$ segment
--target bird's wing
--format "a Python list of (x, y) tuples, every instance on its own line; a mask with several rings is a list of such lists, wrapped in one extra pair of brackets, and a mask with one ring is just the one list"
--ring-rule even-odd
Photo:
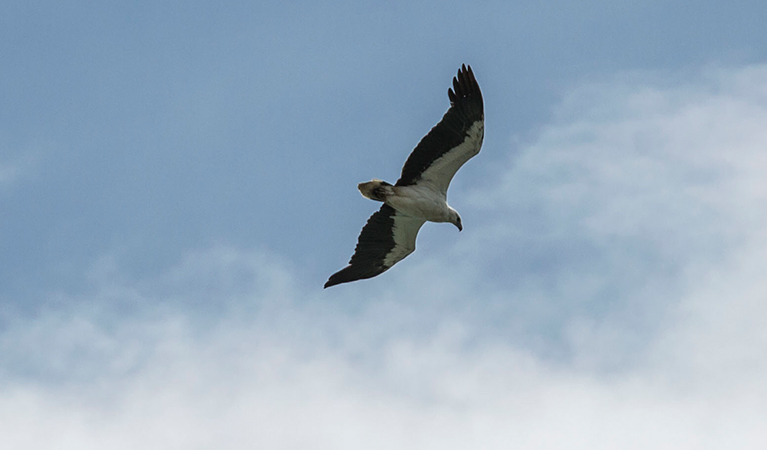
[(402, 186), (425, 183), (430, 183), (445, 195), (451, 180), (461, 166), (480, 151), (484, 134), (484, 124), (483, 101), (479, 86), (470, 67), (464, 65), (453, 79), (453, 88), (448, 90), (451, 106), (442, 119), (419, 143), (408, 158), (403, 167), (401, 176), (395, 185)]
[(377, 276), (385, 271), (414, 251), (417, 233), (425, 221), (421, 219), (405, 215), (385, 204), (380, 209), (370, 217), (362, 230), (354, 253), (350, 260), (349, 265), (331, 276), (324, 286), (326, 288), (334, 285)]

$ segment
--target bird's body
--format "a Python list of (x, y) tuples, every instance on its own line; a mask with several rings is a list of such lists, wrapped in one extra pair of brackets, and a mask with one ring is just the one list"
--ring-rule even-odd
[(433, 222), (450, 222), (453, 210), (447, 203), (445, 194), (427, 184), (421, 184), (406, 186), (394, 186), (380, 180), (373, 180), (366, 183), (360, 183), (358, 187), (363, 196), (372, 200), (381, 201), (398, 211), (411, 217), (419, 218)]
[(450, 222), (456, 220), (456, 216), (457, 212), (448, 205), (446, 200), (446, 196), (429, 185), (414, 185), (412, 186), (394, 186), (395, 193), (396, 194), (386, 199), (385, 203), (400, 212), (406, 215), (423, 219), (432, 222)]
[(403, 168), (401, 178), (393, 185), (380, 179), (358, 184), (359, 191), (367, 198), (385, 203), (380, 210), (372, 215), (360, 234), (357, 246), (348, 266), (331, 276), (325, 287), (375, 276), (382, 273), (414, 251), (417, 233), (426, 221), (452, 223), (462, 231), (461, 219), (457, 211), (447, 204), (447, 189), (455, 173), (469, 159), (479, 153), (484, 135), (484, 123), (483, 102), (480, 90), (470, 67), (462, 66), (453, 82), (453, 89), (448, 90), (451, 107), (440, 122), (424, 137), (408, 158)]

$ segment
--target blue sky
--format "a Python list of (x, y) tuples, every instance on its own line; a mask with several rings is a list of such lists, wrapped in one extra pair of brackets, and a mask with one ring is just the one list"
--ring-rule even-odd
[[(226, 448), (759, 448), (767, 444), (767, 333), (767, 264), (767, 185), (763, 182), (767, 161), (767, 50), (762, 43), (767, 12), (761, 2), (387, 2), (215, 2), (6, 2), (0, 6), (0, 312), (0, 437), (15, 449)], [(375, 177), (395, 181), (410, 150), (445, 112), (451, 78), (462, 63), (471, 64), (485, 96), (486, 134), (482, 153), (463, 167), (451, 185), (450, 204), (462, 213), (464, 232), (440, 223), (423, 227), (417, 252), (378, 278), (322, 290), (325, 279), (348, 262), (361, 226), (377, 206), (359, 195), (355, 184)]]

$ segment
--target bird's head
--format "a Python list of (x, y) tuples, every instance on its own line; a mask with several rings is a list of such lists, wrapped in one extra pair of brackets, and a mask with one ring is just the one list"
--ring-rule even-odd
[(450, 208), (450, 213), (449, 222), (453, 224), (457, 227), (459, 231), (462, 231), (463, 227), (462, 228), (462, 223), (460, 215), (454, 209)]

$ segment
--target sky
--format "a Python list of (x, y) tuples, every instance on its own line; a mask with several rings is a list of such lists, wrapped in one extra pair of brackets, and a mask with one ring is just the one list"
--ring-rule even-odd
[[(365, 2), (65, 2), (9, 0), (0, 5), (0, 440), (13, 449), (501, 449), (753, 449), (767, 446), (767, 228), (767, 48), (763, 44), (767, 10), (761, 1)], [(361, 226), (378, 206), (360, 196), (355, 184), (374, 178), (395, 181), (410, 150), (447, 110), (450, 81), (462, 63), (471, 64), (485, 99), (486, 132), (482, 152), (458, 171), (448, 197), (463, 218), (463, 233), (448, 224), (426, 224), (418, 236), (418, 250), (380, 277), (323, 290), (325, 280), (349, 261)]]

